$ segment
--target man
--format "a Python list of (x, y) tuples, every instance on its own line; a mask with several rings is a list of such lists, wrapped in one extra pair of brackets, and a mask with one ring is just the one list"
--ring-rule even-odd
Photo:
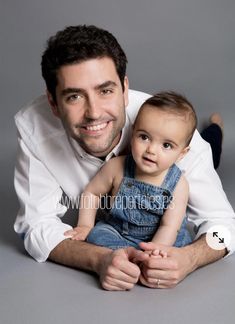
[[(63, 233), (72, 227), (63, 223), (60, 218), (64, 215), (67, 209), (61, 202), (62, 192), (66, 194), (71, 201), (77, 200), (84, 187), (103, 164), (112, 157), (124, 151), (128, 145), (132, 123), (139, 107), (148, 96), (142, 93), (128, 90), (128, 80), (126, 76), (126, 66), (127, 60), (125, 54), (116, 40), (109, 32), (92, 26), (67, 27), (50, 39), (42, 58), (42, 74), (46, 82), (48, 102), (45, 96), (39, 98), (20, 111), (15, 118), (19, 136), (19, 149), (15, 175), (15, 186), (20, 202), (20, 208), (14, 228), (24, 239), (25, 248), (37, 261), (42, 262), (48, 258), (52, 261), (72, 267), (96, 272), (99, 276), (102, 287), (108, 290), (129, 290), (139, 280), (148, 287), (159, 288), (173, 287), (190, 273), (199, 267), (222, 258), (227, 252), (231, 253), (234, 248), (234, 241), (222, 250), (213, 250), (206, 244), (205, 233), (214, 224), (224, 225), (234, 232), (234, 213), (224, 193), (219, 179), (213, 168), (210, 147), (196, 131), (191, 142), (191, 150), (178, 166), (184, 170), (190, 186), (190, 197), (188, 211), (189, 220), (194, 223), (197, 234), (195, 242), (183, 248), (165, 247), (169, 258), (149, 257), (147, 253), (130, 248), (113, 251), (106, 248), (92, 245), (84, 242), (67, 239)], [(162, 248), (151, 243), (141, 243), (142, 251), (154, 251)]]

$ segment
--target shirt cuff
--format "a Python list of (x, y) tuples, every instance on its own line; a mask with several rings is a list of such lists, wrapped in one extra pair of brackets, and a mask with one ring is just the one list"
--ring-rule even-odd
[(235, 249), (235, 225), (231, 226), (231, 224), (220, 224), (222, 223), (217, 224), (208, 222), (207, 223), (200, 225), (200, 226), (194, 240), (196, 240), (202, 235), (207, 233), (207, 232), (212, 226), (219, 225), (223, 226), (227, 228), (231, 235), (231, 238), (226, 246), (225, 246), (227, 250), (228, 253), (223, 257), (225, 258), (233, 254)]
[(54, 220), (51, 224), (45, 223), (47, 224), (39, 224), (33, 229), (25, 236), (24, 241), (25, 248), (30, 255), (38, 262), (45, 262), (49, 256), (50, 252), (61, 242), (69, 237), (64, 236), (64, 232), (73, 228), (69, 225), (63, 223), (60, 221), (55, 222)]

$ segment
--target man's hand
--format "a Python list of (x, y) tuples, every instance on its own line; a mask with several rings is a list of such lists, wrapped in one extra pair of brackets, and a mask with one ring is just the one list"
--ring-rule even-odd
[[(176, 286), (180, 282), (189, 274), (198, 268), (220, 259), (227, 253), (226, 248), (222, 250), (215, 250), (209, 247), (207, 243), (205, 234), (204, 234), (191, 244), (180, 248), (166, 246), (158, 244), (141, 242), (140, 245), (141, 249), (145, 251), (152, 251), (153, 256), (150, 256), (149, 259), (145, 260), (142, 264), (140, 280), (143, 285), (153, 288), (171, 288)], [(158, 254), (158, 250), (165, 251), (167, 256), (166, 258), (159, 258)], [(154, 256), (156, 250), (158, 256)]]
[(51, 261), (78, 269), (87, 270), (95, 272), (99, 276), (102, 287), (107, 290), (130, 290), (139, 279), (140, 271), (139, 267), (133, 262), (143, 262), (149, 257), (147, 253), (144, 252), (131, 247), (114, 251), (105, 247), (98, 246), (82, 241), (68, 239), (66, 239), (60, 243), (50, 252), (49, 258)]
[[(152, 253), (150, 257), (144, 261), (142, 263), (140, 279), (140, 282), (144, 285), (151, 288), (173, 288), (181, 281), (191, 272), (195, 269), (192, 261), (188, 252), (187, 247), (180, 248), (163, 246), (158, 244), (150, 243), (146, 243), (142, 242), (140, 245), (141, 249), (147, 252), (152, 250)], [(159, 251), (164, 250), (166, 253), (167, 257), (159, 257)]]
[(150, 257), (147, 254), (132, 247), (129, 247), (125, 249), (120, 249), (112, 251), (103, 258), (98, 274), (100, 277), (100, 281), (103, 288), (107, 290), (128, 290), (132, 289), (139, 279), (140, 274), (140, 270), (138, 266), (132, 262), (143, 262)]
[(69, 237), (73, 240), (79, 240), (84, 241), (87, 237), (92, 228), (88, 226), (78, 226), (70, 230), (67, 231), (63, 234), (68, 237)]

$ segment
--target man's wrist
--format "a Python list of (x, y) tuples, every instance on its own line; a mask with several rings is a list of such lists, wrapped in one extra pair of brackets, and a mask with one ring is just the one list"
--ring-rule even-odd
[(92, 271), (98, 274), (100, 273), (103, 264), (112, 250), (110, 250), (104, 247), (89, 244), (89, 243), (82, 241), (73, 240), (69, 239), (65, 239), (56, 246), (51, 252), (49, 256), (49, 259), (54, 262), (75, 268), (79, 269)]
[(196, 248), (194, 244), (192, 242), (192, 244), (182, 247), (183, 251), (184, 251), (187, 262), (188, 268), (188, 274), (194, 271), (198, 268), (198, 260)]
[(92, 268), (95, 273), (99, 275), (100, 275), (105, 265), (108, 261), (108, 260), (111, 255), (113, 251), (113, 250), (103, 247), (97, 247), (96, 254), (96, 256), (93, 261)]
[(193, 243), (182, 248), (184, 251), (186, 256), (187, 256), (189, 267), (189, 273), (192, 272), (198, 268), (220, 259), (226, 255), (227, 251), (227, 249), (219, 250), (215, 250), (209, 247), (206, 241), (206, 236), (207, 235), (203, 234), (195, 241)]

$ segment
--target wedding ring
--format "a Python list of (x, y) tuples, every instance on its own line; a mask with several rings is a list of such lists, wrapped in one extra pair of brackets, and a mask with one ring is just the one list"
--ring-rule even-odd
[(160, 283), (160, 279), (157, 279), (157, 287), (159, 287)]

